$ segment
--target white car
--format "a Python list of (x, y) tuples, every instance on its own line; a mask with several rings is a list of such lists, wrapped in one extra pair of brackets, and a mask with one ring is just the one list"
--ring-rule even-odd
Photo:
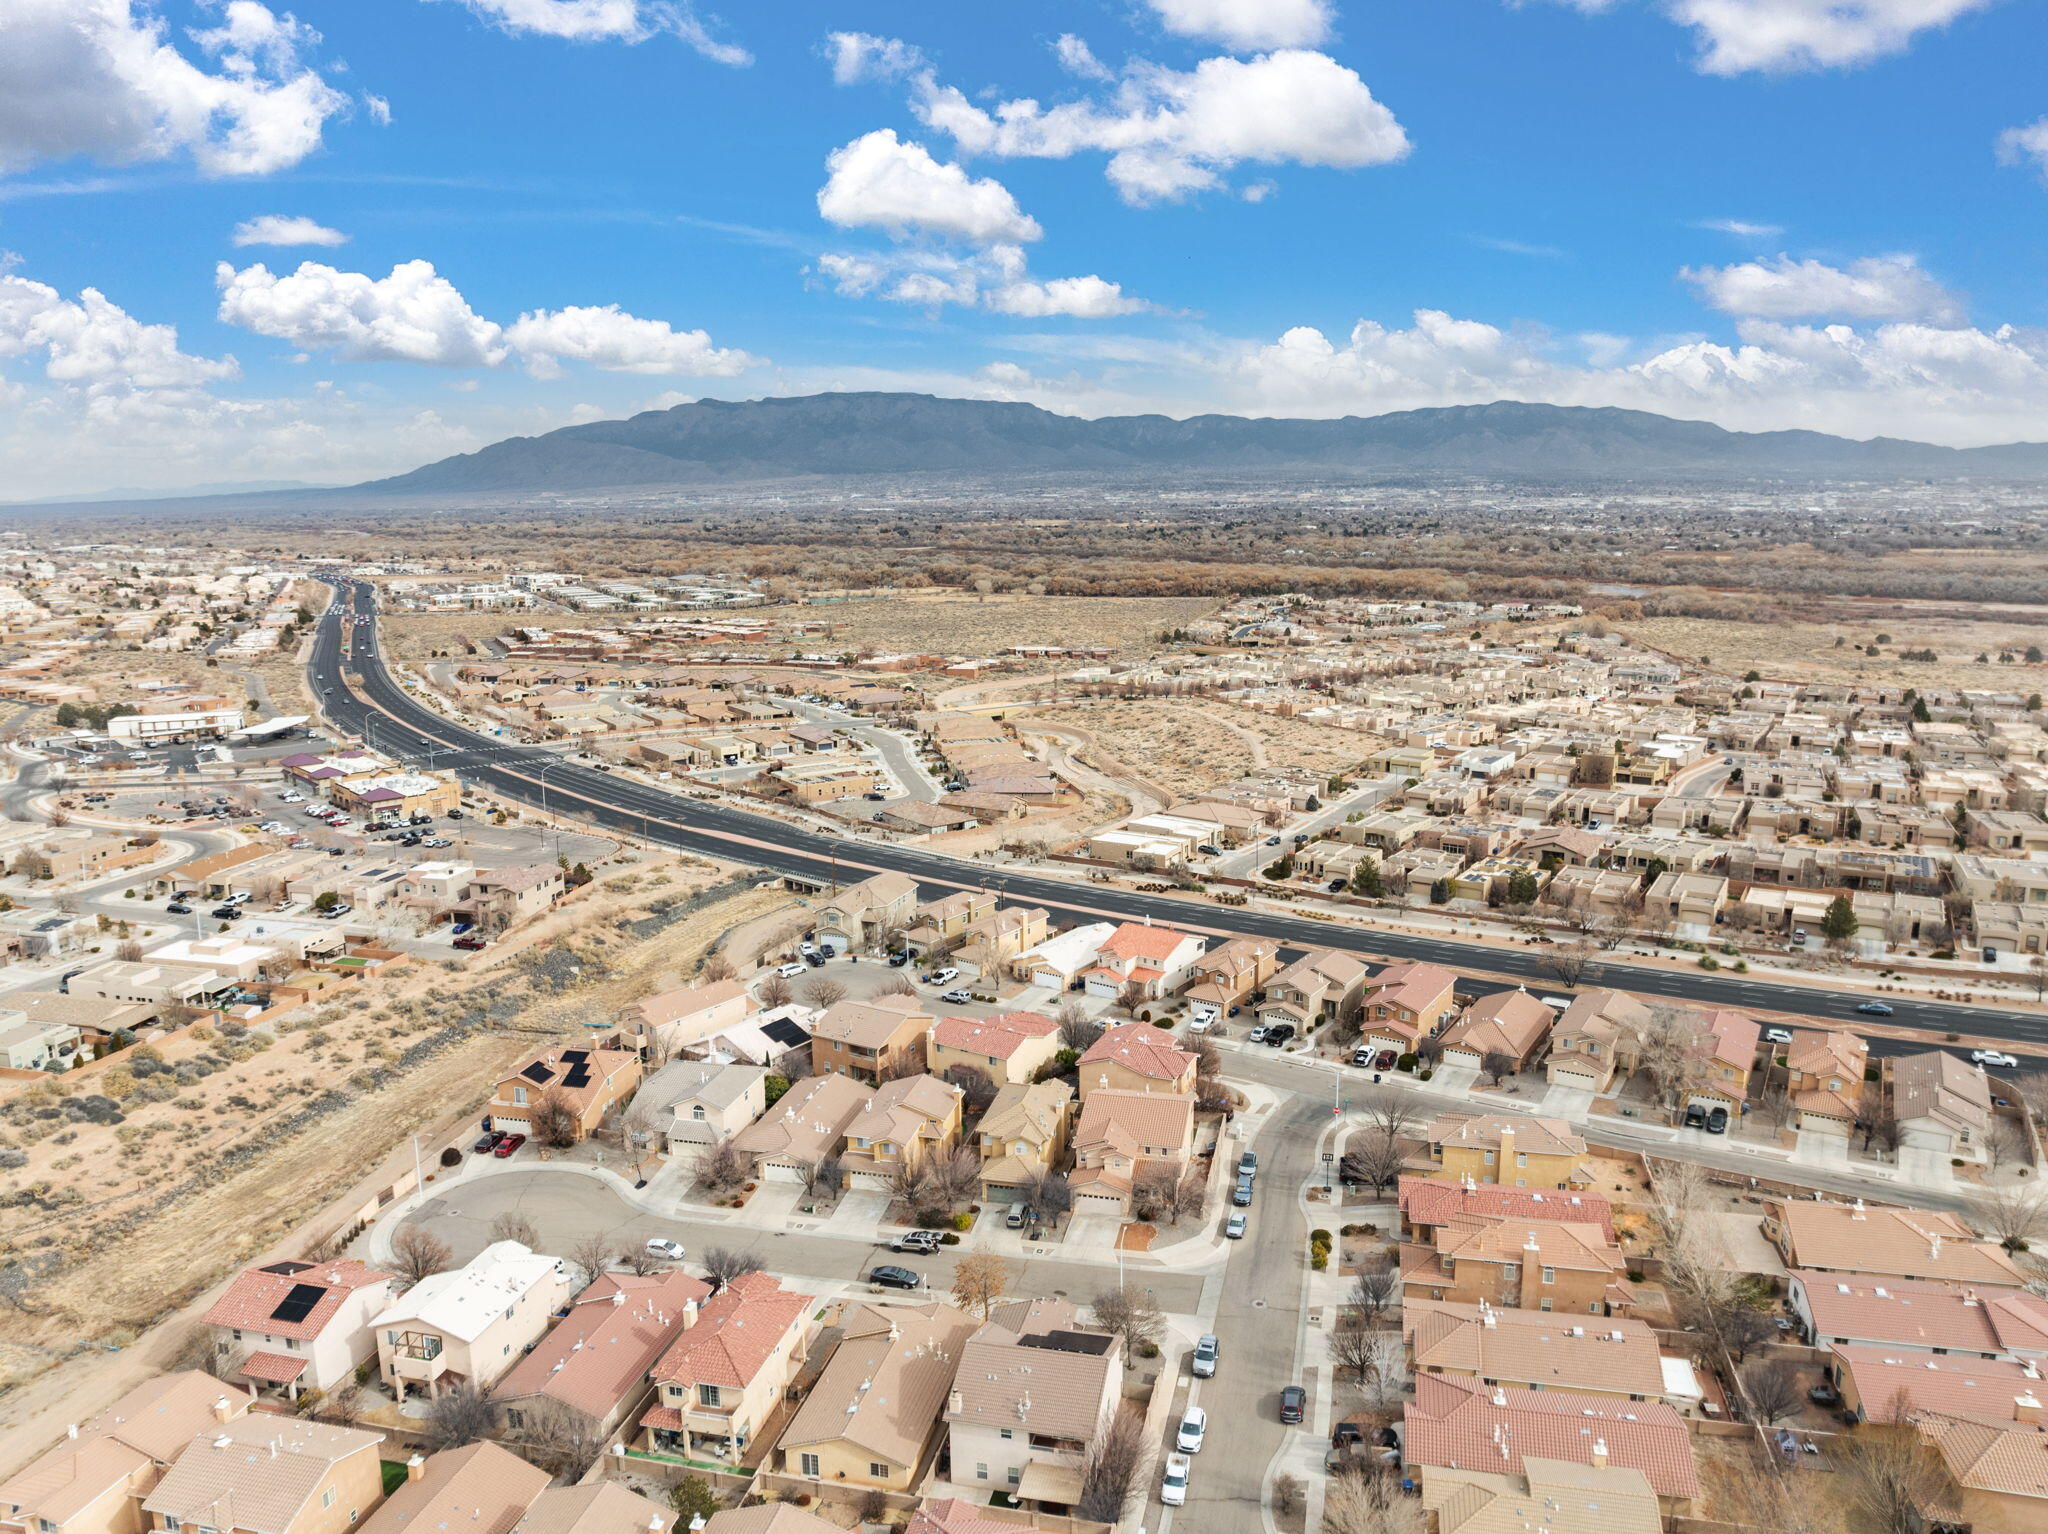
[(1185, 1504), (1191, 1465), (1190, 1457), (1180, 1454), (1167, 1456), (1160, 1493), (1160, 1500), (1164, 1505), (1177, 1507)]
[(650, 1256), (670, 1261), (682, 1261), (685, 1255), (685, 1249), (682, 1244), (669, 1238), (655, 1237), (647, 1239), (645, 1250)]
[(1206, 1430), (1207, 1416), (1205, 1409), (1199, 1406), (1190, 1406), (1177, 1427), (1176, 1448), (1186, 1454), (1198, 1453), (1202, 1447)]
[(807, 973), (807, 966), (801, 962), (794, 961), (779, 966), (776, 973), (784, 979), (792, 979)]
[(286, 792), (279, 796), (280, 802), (285, 803), (295, 804), (304, 802), (304, 796), (295, 792)]
[(1978, 1050), (1971, 1053), (1972, 1062), (1984, 1067), (2017, 1068), (2019, 1064), (2017, 1057), (2011, 1054), (1993, 1050)]
[(1793, 1042), (1793, 1035), (1791, 1031), (1783, 1028), (1772, 1027), (1764, 1030), (1764, 1038), (1769, 1042), (1776, 1044), (1789, 1044)]

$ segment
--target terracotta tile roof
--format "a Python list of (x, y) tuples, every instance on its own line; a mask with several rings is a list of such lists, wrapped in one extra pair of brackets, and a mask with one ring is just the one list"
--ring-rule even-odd
[(1529, 1457), (1524, 1460), (1522, 1475), (1432, 1467), (1424, 1468), (1421, 1504), (1435, 1513), (1438, 1534), (1527, 1534), (1540, 1529), (1549, 1534), (1661, 1534), (1663, 1525), (1654, 1487), (1641, 1471), (1610, 1464), (1604, 1468)]
[[(1999, 1318), (2011, 1315), (2016, 1344), (2031, 1350), (2048, 1345), (2048, 1301), (2018, 1291), (1978, 1291), (1941, 1282), (1793, 1270), (1788, 1277), (1797, 1284), (1822, 1345), (1834, 1339), (1997, 1355), (2010, 1346), (2001, 1339)], [(1994, 1298), (2008, 1308), (1994, 1308)]]
[(872, 1089), (850, 1076), (832, 1073), (798, 1080), (782, 1098), (732, 1137), (735, 1147), (747, 1155), (783, 1158), (817, 1159), (837, 1150), (845, 1125), (861, 1112)]
[(79, 1514), (111, 1490), (151, 1466), (152, 1457), (116, 1439), (103, 1437), (74, 1443), (68, 1441), (47, 1452), (0, 1485), (0, 1504), (15, 1506), (21, 1513), (11, 1521), (27, 1524), (41, 1518), (58, 1525)]
[(1193, 1124), (1194, 1104), (1193, 1095), (1133, 1092), (1099, 1089), (1082, 1100), (1080, 1116), (1072, 1138), (1077, 1153), (1103, 1146), (1133, 1158), (1146, 1154), (1145, 1147), (1162, 1147), (1168, 1152), (1176, 1152), (1186, 1145)]
[(1019, 1525), (992, 1518), (981, 1507), (958, 1498), (927, 1499), (905, 1526), (904, 1534), (1019, 1534)]
[(1783, 1232), (1788, 1266), (1830, 1271), (1940, 1280), (1986, 1287), (2024, 1288), (2027, 1275), (1994, 1243), (1980, 1241), (1956, 1215), (1946, 1212), (1792, 1200), (1774, 1207), (1774, 1218)]
[(226, 1425), (212, 1425), (195, 1436), (143, 1502), (145, 1511), (201, 1527), (247, 1531), (251, 1534), (285, 1534), (309, 1508), (316, 1493), (337, 1464), (359, 1454), (375, 1455), (384, 1435), (264, 1413), (250, 1413)]
[(549, 1475), (490, 1441), (429, 1455), (419, 1478), (403, 1484), (360, 1526), (364, 1534), (440, 1534), (457, 1529), (463, 1534), (508, 1534), (550, 1482)]
[(1660, 1403), (1622, 1401), (1572, 1392), (1492, 1389), (1479, 1383), (1426, 1374), (1417, 1378), (1414, 1402), (1406, 1410), (1405, 1458), (1412, 1464), (1505, 1472), (1521, 1471), (1525, 1455), (1587, 1465), (1603, 1447), (1608, 1464), (1641, 1470), (1660, 1497), (1692, 1498), (1700, 1492), (1686, 1421), (1673, 1409)]
[(1044, 1039), (1057, 1032), (1059, 1025), (1055, 1020), (1034, 1012), (1012, 1011), (980, 1019), (958, 1016), (942, 1017), (931, 1031), (932, 1042), (938, 1046), (964, 1050), (1000, 1059), (1008, 1059), (1028, 1042)]
[(1403, 1007), (1412, 1012), (1418, 1012), (1435, 1003), (1447, 1000), (1455, 986), (1455, 974), (1443, 967), (1427, 963), (1415, 962), (1392, 965), (1373, 976), (1368, 983), (1367, 998), (1369, 1004), (1389, 1004)]
[[(266, 1335), (306, 1340), (316, 1339), (353, 1291), (387, 1281), (391, 1277), (350, 1257), (320, 1264), (281, 1262), (247, 1270), (238, 1276), (202, 1318), (205, 1324), (260, 1332)], [(294, 1288), (317, 1287), (324, 1291), (299, 1322), (279, 1320), (274, 1313)]]
[(1441, 1116), (1425, 1128), (1424, 1137), (1431, 1145), (1462, 1146), (1499, 1150), (1505, 1133), (1511, 1134), (1515, 1153), (1584, 1157), (1588, 1153), (1585, 1139), (1573, 1132), (1566, 1120), (1506, 1115), (1473, 1115), (1454, 1113)]
[(1458, 1047), (1483, 1056), (1496, 1050), (1520, 1060), (1527, 1058), (1549, 1031), (1556, 1017), (1552, 1009), (1524, 990), (1497, 992), (1474, 1001), (1441, 1035), (1446, 1047)]
[(1869, 1045), (1859, 1036), (1844, 1030), (1798, 1030), (1787, 1052), (1787, 1068), (1796, 1073), (1818, 1076), (1838, 1075), (1849, 1081), (1861, 1082), (1867, 1062)]
[(732, 1001), (744, 999), (748, 1004), (743, 1010), (749, 1014), (758, 1010), (750, 992), (737, 980), (725, 980), (703, 985), (678, 988), (648, 996), (633, 1004), (628, 1010), (649, 1026), (660, 1027)]
[(1706, 1015), (1692, 1052), (1696, 1055), (1746, 1072), (1753, 1066), (1761, 1034), (1761, 1026), (1752, 1019), (1734, 1012), (1718, 1010)]
[(966, 1339), (979, 1325), (974, 1318), (948, 1304), (860, 1308), (842, 1322), (846, 1332), (810, 1393), (778, 1441), (783, 1451), (821, 1443), (846, 1442), (892, 1465), (915, 1466), (939, 1422)]
[(1119, 924), (1115, 931), (1100, 945), (1099, 954), (1122, 959), (1149, 960), (1155, 965), (1164, 963), (1192, 935), (1174, 928), (1127, 922)]
[(708, 1383), (738, 1389), (750, 1383), (805, 1315), (811, 1303), (809, 1296), (784, 1290), (775, 1278), (763, 1273), (746, 1274), (700, 1306), (696, 1322), (676, 1337), (652, 1368), (651, 1377), (658, 1382), (685, 1384)]
[[(818, 1515), (785, 1502), (761, 1504), (718, 1512), (708, 1520), (701, 1534), (846, 1534), (841, 1527)], [(1006, 1534), (1017, 1534), (1013, 1525)]]
[(2001, 1420), (2017, 1420), (2016, 1398), (2032, 1399), (2037, 1416), (2041, 1398), (2048, 1389), (2033, 1366), (2000, 1359), (1967, 1358), (1888, 1348), (1880, 1344), (1846, 1344), (1831, 1347), (1832, 1364), (1845, 1378), (1852, 1379), (1863, 1415), (1872, 1422), (1894, 1422), (1901, 1398), (1911, 1410), (1927, 1409)]
[(1510, 1384), (1640, 1395), (1654, 1400), (1666, 1394), (1660, 1350), (1655, 1331), (1640, 1321), (1411, 1299), (1405, 1302), (1401, 1317), (1417, 1370), (1464, 1372)]
[(2048, 1435), (2039, 1424), (1998, 1423), (1925, 1410), (1915, 1414), (1916, 1425), (1940, 1453), (1951, 1475), (1960, 1485), (1974, 1490), (2013, 1496), (2048, 1498)]
[(237, 1372), (245, 1378), (271, 1383), (287, 1383), (297, 1378), (309, 1365), (310, 1359), (304, 1356), (291, 1356), (272, 1352), (256, 1351), (244, 1359)]
[(517, 1534), (669, 1534), (679, 1520), (673, 1510), (616, 1482), (600, 1481), (581, 1485), (550, 1487), (535, 1498), (516, 1527)]
[(188, 1371), (177, 1374), (160, 1376), (134, 1388), (80, 1427), (80, 1440), (96, 1437), (114, 1437), (161, 1463), (168, 1463), (197, 1432), (216, 1421), (216, 1404), (225, 1401), (232, 1412), (244, 1412), (254, 1397), (199, 1371)]
[(581, 1293), (568, 1312), (505, 1376), (490, 1394), (500, 1403), (536, 1396), (554, 1400), (603, 1421), (638, 1387), (648, 1369), (688, 1321), (692, 1307), (710, 1296), (710, 1285), (684, 1272), (671, 1271), (643, 1277), (627, 1274), (603, 1275)]
[(1610, 1241), (1614, 1235), (1610, 1202), (1601, 1195), (1586, 1193), (1544, 1192), (1489, 1185), (1466, 1186), (1453, 1180), (1404, 1176), (1398, 1182), (1398, 1200), (1403, 1214), (1412, 1225), (1431, 1227), (1443, 1225), (1460, 1214), (1492, 1218), (1564, 1218), (1598, 1225)]
[(1178, 1079), (1194, 1067), (1195, 1057), (1181, 1048), (1171, 1034), (1145, 1023), (1132, 1022), (1109, 1028), (1079, 1059), (1082, 1066), (1114, 1062), (1137, 1074), (1154, 1080), (1171, 1081)]
[(1537, 1262), (1546, 1267), (1584, 1271), (1625, 1272), (1626, 1259), (1597, 1226), (1547, 1221), (1517, 1220), (1480, 1220), (1460, 1216), (1437, 1230), (1436, 1250), (1440, 1257), (1454, 1261), (1511, 1262)]

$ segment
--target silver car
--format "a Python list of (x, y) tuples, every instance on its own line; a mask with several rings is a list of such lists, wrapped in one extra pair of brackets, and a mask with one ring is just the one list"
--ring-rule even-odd
[(1219, 1338), (1213, 1334), (1204, 1334), (1199, 1338), (1191, 1357), (1191, 1372), (1195, 1378), (1211, 1378), (1216, 1374), (1219, 1357)]

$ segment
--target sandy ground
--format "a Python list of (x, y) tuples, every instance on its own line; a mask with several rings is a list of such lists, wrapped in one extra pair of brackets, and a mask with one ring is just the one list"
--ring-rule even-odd
[[(1930, 687), (2001, 689), (2025, 693), (2048, 690), (2048, 666), (1997, 662), (2003, 650), (2022, 658), (2032, 644), (2048, 649), (2048, 628), (2012, 622), (1906, 617), (1874, 623), (1747, 623), (1685, 618), (1661, 618), (1613, 625), (1631, 638), (1689, 661), (1709, 656), (1716, 667), (1741, 673), (1754, 669), (1770, 680), (1886, 683)], [(1935, 650), (1937, 662), (1899, 660), (1899, 650)], [(1866, 650), (1873, 643), (1884, 653), (1873, 658)], [(1990, 664), (1976, 664), (1979, 653), (1991, 656)]]
[[(1022, 711), (1013, 716), (1022, 729), (1045, 723), (1084, 731), (1103, 751), (1171, 794), (1181, 796), (1271, 768), (1301, 766), (1322, 774), (1352, 769), (1378, 745), (1373, 736), (1259, 713), (1213, 700), (1144, 699), (1077, 702)], [(1105, 759), (1104, 770), (1116, 770)]]

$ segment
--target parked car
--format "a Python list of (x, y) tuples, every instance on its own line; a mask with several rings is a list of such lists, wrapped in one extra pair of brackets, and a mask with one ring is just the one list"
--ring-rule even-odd
[(1261, 1023), (1254, 1026), (1247, 1035), (1248, 1042), (1256, 1044), (1264, 1041), (1271, 1025)]
[(1698, 1104), (1691, 1104), (1685, 1111), (1683, 1121), (1684, 1127), (1691, 1128), (1702, 1128), (1705, 1122), (1706, 1110)]
[(1209, 856), (1216, 856), (1221, 855), (1222, 848), (1213, 844), (1200, 844), (1197, 849), (1198, 853)]
[(1233, 1205), (1239, 1207), (1247, 1207), (1253, 1202), (1254, 1180), (1249, 1174), (1240, 1177), (1233, 1191), (1232, 1198)]
[(1282, 1423), (1297, 1424), (1303, 1422), (1306, 1397), (1305, 1387), (1290, 1384), (1281, 1391), (1279, 1401), (1279, 1419)]
[(790, 979), (803, 975), (806, 971), (806, 966), (801, 962), (793, 961), (779, 966), (776, 972), (781, 978)]
[(1014, 1203), (1009, 1209), (1005, 1217), (1005, 1227), (1012, 1229), (1021, 1229), (1030, 1219), (1033, 1213), (1028, 1206)]
[(1838, 1406), (1842, 1400), (1839, 1393), (1832, 1385), (1822, 1384), (1808, 1390), (1807, 1395), (1810, 1402), (1817, 1406), (1830, 1409)]
[(885, 801), (888, 797), (886, 794), (879, 791), (869, 791), (863, 795), (865, 800), (878, 802)]
[(1256, 1150), (1246, 1149), (1241, 1153), (1237, 1166), (1237, 1171), (1240, 1176), (1251, 1176), (1256, 1174), (1258, 1167), (1258, 1160)]
[(1187, 1455), (1173, 1454), (1166, 1457), (1159, 1500), (1166, 1506), (1179, 1507), (1185, 1504), (1192, 1461)]
[(823, 967), (829, 957), (828, 953), (814, 949), (811, 953), (803, 955), (804, 962), (810, 967)]
[(1985, 1067), (2016, 1068), (2019, 1064), (2018, 1058), (2011, 1054), (1995, 1050), (1978, 1050), (1972, 1052), (1970, 1057), (1973, 1062)]
[(502, 1140), (493, 1153), (498, 1159), (509, 1158), (526, 1142), (527, 1136), (521, 1133), (510, 1133)]
[(487, 941), (483, 938), (474, 934), (464, 934), (453, 939), (452, 946), (457, 949), (467, 951), (479, 951), (487, 947)]
[(1708, 1134), (1719, 1135), (1726, 1133), (1729, 1116), (1725, 1107), (1716, 1106), (1707, 1115), (1705, 1129)]
[(423, 839), (421, 845), (430, 848), (443, 848), (452, 845), (449, 839), (436, 836), (431, 836)]
[(351, 912), (353, 906), (347, 902), (339, 902), (322, 913), (326, 919), (337, 919)]
[(903, 967), (910, 961), (910, 955), (906, 952), (895, 952), (888, 955), (887, 963), (892, 967)]
[(225, 921), (232, 921), (238, 919), (242, 914), (239, 907), (231, 904), (225, 904), (212, 910), (211, 914), (213, 918)]
[(1295, 1036), (1296, 1030), (1292, 1024), (1281, 1023), (1268, 1027), (1260, 1042), (1269, 1047), (1280, 1048)]
[(472, 1152), (480, 1154), (494, 1152), (504, 1136), (504, 1132), (492, 1130), (485, 1133), (472, 1145)]
[(889, 1248), (892, 1252), (930, 1254), (939, 1251), (942, 1245), (940, 1233), (928, 1230), (913, 1230), (896, 1235), (889, 1243)]
[(925, 977), (926, 983), (936, 986), (945, 986), (958, 978), (958, 969), (949, 967), (932, 972)]
[(1198, 1378), (1209, 1378), (1215, 1375), (1219, 1360), (1219, 1338), (1213, 1334), (1204, 1334), (1199, 1338), (1191, 1357), (1191, 1373)]
[(1248, 1218), (1243, 1212), (1233, 1212), (1228, 1217), (1225, 1224), (1224, 1233), (1227, 1239), (1236, 1240), (1243, 1239), (1247, 1233)]
[(165, 909), (167, 913), (176, 915), (189, 914), (194, 910), (192, 906), (182, 901), (174, 901), (166, 905)]
[(915, 1291), (924, 1285), (921, 1276), (909, 1269), (894, 1265), (879, 1265), (870, 1271), (868, 1278), (870, 1283), (881, 1287)]
[(1894, 1009), (1890, 1006), (1881, 1002), (1873, 1001), (1867, 1001), (1858, 1005), (1855, 1009), (1858, 1014), (1873, 1016), (1894, 1016)]
[(1790, 1030), (1776, 1027), (1771, 1027), (1764, 1030), (1763, 1036), (1767, 1042), (1778, 1044), (1789, 1044), (1793, 1042), (1793, 1035)]
[(942, 992), (941, 1000), (954, 1004), (967, 1004), (973, 1000), (973, 993), (968, 988), (959, 987)]
[(1369, 1046), (1362, 1046), (1354, 1050), (1349, 1063), (1355, 1067), (1366, 1068), (1371, 1067), (1374, 1057), (1374, 1053)]
[(1378, 1070), (1388, 1070), (1393, 1068), (1398, 1057), (1397, 1052), (1390, 1049), (1383, 1049), (1374, 1059), (1374, 1068)]
[(1176, 1446), (1181, 1452), (1189, 1454), (1198, 1453), (1202, 1448), (1208, 1419), (1205, 1409), (1199, 1406), (1190, 1406), (1180, 1421), (1176, 1436)]
[(682, 1261), (685, 1256), (685, 1247), (681, 1243), (669, 1238), (661, 1237), (652, 1237), (645, 1242), (645, 1250), (649, 1256), (669, 1261)]

